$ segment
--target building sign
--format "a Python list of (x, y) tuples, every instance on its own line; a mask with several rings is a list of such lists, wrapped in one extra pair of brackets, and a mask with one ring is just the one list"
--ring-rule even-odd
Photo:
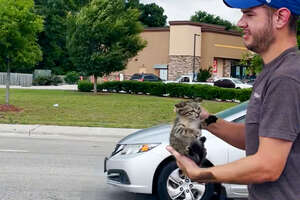
[(213, 73), (217, 73), (218, 72), (217, 65), (217, 60), (214, 60), (213, 63)]

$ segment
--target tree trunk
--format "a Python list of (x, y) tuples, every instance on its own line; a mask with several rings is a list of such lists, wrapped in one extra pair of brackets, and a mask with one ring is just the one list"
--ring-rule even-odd
[(98, 76), (94, 75), (94, 94), (97, 94), (97, 77)]
[(9, 105), (9, 95), (10, 81), (10, 68), (9, 61), (7, 61), (7, 69), (6, 84), (6, 105)]

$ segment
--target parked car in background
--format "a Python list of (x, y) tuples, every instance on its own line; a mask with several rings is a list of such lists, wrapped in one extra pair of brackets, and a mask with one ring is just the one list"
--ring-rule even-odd
[(249, 84), (245, 83), (243, 83), (240, 79), (227, 77), (221, 77), (223, 78), (218, 78), (218, 79), (214, 81), (214, 86), (222, 87), (227, 88), (234, 88), (239, 89), (252, 88), (253, 86)]
[(193, 75), (191, 74), (187, 74), (189, 75), (182, 75), (179, 77), (174, 81), (164, 81), (164, 83), (178, 83), (193, 84), (202, 84), (209, 85), (213, 86), (213, 83), (207, 82), (201, 82), (193, 81)]
[[(126, 137), (119, 141), (112, 153), (104, 162), (104, 167), (107, 177), (107, 183), (126, 191), (136, 193), (156, 194), (159, 200), (206, 200), (215, 199), (238, 198), (247, 198), (248, 192), (246, 185), (224, 184), (204, 184), (193, 182), (188, 178), (184, 176), (177, 166), (174, 157), (166, 150), (166, 146), (169, 145), (169, 137), (172, 126), (167, 124), (141, 130)], [(207, 157), (204, 163), (205, 167), (225, 164), (239, 159), (245, 156), (245, 152), (230, 145), (213, 135), (207, 131), (203, 130), (202, 133), (207, 139), (205, 143), (207, 151)], [(228, 121), (237, 122), (244, 122), (248, 103), (246, 102), (217, 114), (217, 116)]]
[(243, 82), (247, 84), (254, 86), (253, 85), (255, 81), (255, 79), (249, 79)]
[(135, 73), (137, 74), (133, 74), (130, 79), (131, 80), (141, 81), (142, 82), (147, 81), (156, 82), (154, 81), (159, 82), (163, 81), (160, 79), (161, 78), (151, 73)]

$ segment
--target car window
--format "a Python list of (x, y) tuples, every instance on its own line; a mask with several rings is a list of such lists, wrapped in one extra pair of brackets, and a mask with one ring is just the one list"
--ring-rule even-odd
[(223, 119), (228, 117), (232, 115), (240, 112), (247, 109), (247, 104), (248, 106), (249, 101), (247, 101), (231, 108), (225, 110), (216, 114), (218, 117)]
[(153, 76), (149, 75), (145, 75), (144, 79), (151, 80), (155, 80), (155, 78)]
[(190, 81), (188, 77), (184, 77), (181, 82), (189, 82)]
[(133, 75), (132, 75), (131, 79), (140, 79), (141, 77), (141, 75), (139, 74), (135, 74)]
[(243, 84), (243, 82), (237, 79), (232, 79), (234, 83), (239, 84)]
[(181, 77), (182, 76), (178, 77), (177, 77), (175, 81), (178, 82), (180, 81)]

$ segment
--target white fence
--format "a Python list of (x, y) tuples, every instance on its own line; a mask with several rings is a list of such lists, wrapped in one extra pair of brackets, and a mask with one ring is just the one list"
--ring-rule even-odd
[[(10, 74), (10, 85), (22, 86), (23, 87), (28, 87), (32, 86), (33, 75), (31, 74), (12, 73), (11, 73)], [(0, 72), (0, 85), (6, 85), (6, 81), (7, 73)]]

